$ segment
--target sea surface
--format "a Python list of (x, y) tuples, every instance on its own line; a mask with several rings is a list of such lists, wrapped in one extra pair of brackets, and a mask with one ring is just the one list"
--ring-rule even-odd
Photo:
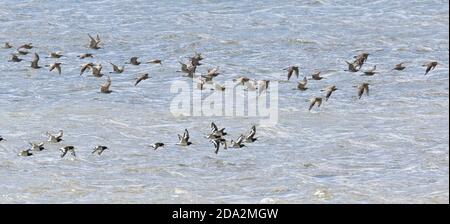
[[(187, 1), (138, 1), (120, 0), (98, 1), (0, 0), (0, 43), (9, 42), (15, 47), (30, 42), (35, 46), (21, 63), (7, 62), (14, 49), (0, 49), (0, 135), (8, 140), (0, 143), (0, 203), (449, 203), (449, 2), (442, 0), (413, 1), (409, 0), (390, 1), (386, 0), (220, 1), (207, 0)], [(184, 62), (195, 52), (201, 52), (204, 59), (196, 71), (203, 74), (209, 68), (219, 65), (221, 73), (216, 79), (220, 83), (241, 76), (278, 82), (278, 123), (274, 126), (259, 126), (260, 117), (221, 117), (189, 116), (171, 113), (170, 106), (176, 94), (169, 92), (172, 82), (186, 79), (179, 72), (179, 60)], [(157, 58), (163, 60), (162, 65), (144, 64), (137, 66), (127, 65), (124, 74), (111, 74), (113, 94), (100, 94), (99, 87), (106, 79), (79, 74), (80, 65), (87, 62), (102, 63), (106, 75), (111, 69), (109, 62), (123, 65), (132, 56), (138, 56), (143, 62)], [(212, 145), (205, 137), (213, 120), (220, 127), (226, 127), (229, 139), (235, 139), (256, 123), (258, 141), (240, 149), (220, 150), (216, 156)], [(46, 145), (46, 150), (29, 157), (21, 157), (16, 154), (28, 147), (28, 142), (46, 141), (45, 132), (55, 133), (61, 129), (65, 131), (64, 142)], [(347, 72), (345, 61), (362, 52), (369, 52), (370, 56), (363, 69), (376, 65), (379, 74), (369, 77)], [(321, 107), (308, 112), (309, 98), (323, 94), (320, 89), (332, 84), (340, 88)], [(44, 68), (36, 70), (29, 68), (33, 52), (39, 53), (41, 66), (57, 61), (63, 62), (61, 75)], [(294, 91), (297, 81), (319, 69), (326, 79), (309, 82), (307, 92)], [(176, 146), (178, 136), (185, 128), (189, 129), (193, 145), (186, 148)], [(102, 40), (99, 51), (88, 49), (88, 34), (99, 34)], [(363, 82), (370, 82), (370, 95), (357, 99), (355, 86)], [(291, 65), (300, 65), (300, 77), (287, 82), (285, 68)], [(66, 145), (75, 145), (77, 157), (60, 158), (59, 148)], [(434, 60), (440, 64), (425, 77), (422, 64)], [(148, 72), (151, 78), (134, 87), (134, 79), (141, 72)], [(90, 154), (94, 145), (105, 145), (110, 148), (100, 156)], [(62, 51), (65, 57), (58, 59), (44, 58), (52, 51)], [(155, 151), (147, 146), (158, 141), (166, 143), (166, 147)], [(405, 71), (392, 71), (394, 64), (407, 61)], [(80, 60), (76, 55), (94, 52), (95, 58)]]

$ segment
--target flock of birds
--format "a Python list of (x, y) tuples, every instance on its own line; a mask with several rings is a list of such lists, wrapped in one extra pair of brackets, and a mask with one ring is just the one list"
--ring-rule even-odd
[[(187, 63), (179, 62), (181, 66), (179, 72), (184, 73), (183, 77), (187, 77), (193, 79), (197, 84), (198, 89), (203, 90), (206, 85), (210, 85), (212, 90), (221, 91), (225, 91), (225, 86), (214, 82), (213, 79), (219, 75), (219, 67), (208, 69), (205, 75), (196, 76), (196, 68), (203, 64), (199, 63), (204, 59), (201, 54), (196, 52)], [(352, 62), (346, 61), (348, 68), (344, 71), (353, 72), (361, 72), (366, 76), (372, 76), (378, 73), (375, 66), (366, 70), (362, 70), (363, 66), (368, 59), (369, 53), (362, 53), (355, 56)], [(232, 80), (238, 85), (245, 86), (247, 91), (258, 91), (260, 95), (269, 88), (270, 80), (254, 80), (244, 76), (241, 76)], [(217, 154), (221, 146), (226, 150), (229, 144), (225, 137), (227, 134), (225, 128), (219, 129), (215, 123), (211, 123), (211, 132), (205, 137), (211, 141)], [(242, 143), (251, 143), (256, 141), (256, 127), (254, 124), (249, 131), (245, 134), (240, 135), (236, 141), (232, 140), (230, 142), (232, 148), (241, 148), (246, 146)], [(99, 78), (105, 76), (102, 72), (102, 65), (89, 62), (81, 65), (80, 76), (90, 70), (93, 76)], [(21, 45), (17, 48), (17, 52), (12, 53), (9, 62), (20, 62), (24, 60), (18, 55), (27, 55), (34, 46), (30, 43)], [(22, 151), (17, 155), (22, 156), (29, 156), (33, 155), (32, 151), (41, 151), (45, 149), (44, 142), (38, 143), (30, 143), (30, 148)], [(185, 129), (183, 135), (178, 134), (178, 146), (191, 146), (189, 131)], [(364, 94), (369, 95), (369, 83), (364, 82), (356, 86), (359, 100)], [(57, 143), (62, 142), (63, 132), (62, 130), (55, 134), (46, 133), (49, 143)], [(95, 50), (100, 49), (101, 40), (99, 36), (93, 37), (88, 34), (90, 40), (88, 47)], [(287, 73), (288, 82), (294, 74), (299, 79), (299, 66), (294, 65), (284, 69)], [(110, 88), (112, 83), (111, 77), (108, 75), (105, 83), (100, 86), (100, 93), (108, 94), (112, 92)], [(334, 85), (332, 85), (320, 90), (324, 93), (325, 101), (328, 101), (333, 92), (339, 89)], [(323, 97), (314, 97), (310, 99), (309, 107), (309, 111), (315, 106), (320, 107), (323, 101)], [(60, 148), (62, 158), (69, 152), (75, 157), (76, 155), (74, 146), (69, 145)], [(34, 69), (39, 69), (43, 68), (39, 64), (40, 58), (38, 54), (34, 53), (30, 67)], [(44, 66), (48, 67), (50, 72), (56, 70), (60, 75), (62, 71), (60, 62), (55, 62)], [(296, 90), (303, 91), (307, 90), (308, 78), (305, 76), (302, 81), (298, 82)], [(425, 76), (439, 64), (435, 60), (422, 65), (426, 67)], [(115, 73), (119, 74), (125, 72), (125, 65), (120, 67), (110, 62), (112, 69), (111, 73)], [(109, 147), (101, 145), (99, 145), (93, 148), (92, 154), (100, 155)], [(136, 86), (141, 82), (149, 78), (148, 72), (138, 75), (134, 84)], [(138, 57), (131, 57), (127, 64), (137, 66), (141, 64)], [(51, 52), (47, 58), (57, 59), (63, 57), (62, 52)], [(401, 71), (406, 68), (405, 61), (394, 66), (393, 70)], [(310, 76), (312, 80), (319, 80), (323, 79), (319, 70)], [(86, 53), (76, 56), (81, 60), (95, 57), (90, 53)], [(155, 150), (166, 145), (161, 142), (157, 142), (150, 146)], [(158, 59), (154, 59), (146, 62), (152, 64), (158, 64), (162, 65), (162, 60)], [(6, 42), (3, 47), (5, 49), (10, 49), (14, 48), (10, 43)], [(6, 141), (1, 135), (0, 142)]]

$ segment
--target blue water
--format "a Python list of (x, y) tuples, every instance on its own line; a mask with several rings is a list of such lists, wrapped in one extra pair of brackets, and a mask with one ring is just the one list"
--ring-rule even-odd
[[(400, 1), (355, 1), (308, 0), (302, 1), (151, 1), (24, 1), (0, 0), (0, 43), (9, 42), (15, 47), (30, 42), (36, 47), (29, 51), (41, 54), (41, 66), (58, 60), (63, 63), (61, 76), (44, 68), (37, 70), (29, 68), (30, 54), (20, 63), (7, 62), (14, 49), (0, 49), (0, 135), (9, 141), (0, 142), (0, 203), (449, 203), (449, 1)], [(171, 113), (169, 107), (174, 96), (169, 89), (172, 82), (186, 79), (176, 72), (179, 68), (178, 60), (184, 60), (198, 50), (205, 58), (198, 69), (200, 73), (211, 67), (220, 66), (222, 74), (216, 80), (223, 82), (242, 75), (256, 79), (285, 80), (284, 67), (299, 64), (301, 77), (320, 69), (326, 79), (310, 82), (306, 92), (294, 91), (296, 79), (279, 84), (279, 122), (274, 127), (258, 127), (258, 141), (243, 149), (222, 151), (216, 156), (211, 143), (202, 137), (209, 131), (209, 122), (214, 121), (227, 130), (234, 139), (258, 122), (259, 118), (237, 117), (200, 117), (178, 116)], [(89, 61), (103, 64), (105, 73), (111, 71), (108, 61), (121, 65), (132, 56), (139, 56), (142, 61), (158, 58), (163, 60), (163, 66), (148, 64), (126, 67), (124, 74), (111, 74), (113, 94), (99, 94), (99, 87), (106, 79), (79, 75), (79, 65)], [(47, 150), (30, 157), (18, 157), (16, 153), (28, 147), (28, 141), (45, 141), (45, 131), (55, 132), (61, 129), (65, 130), (64, 143), (46, 144)], [(362, 51), (370, 53), (366, 69), (375, 64), (380, 74), (370, 77), (344, 72), (345, 62)], [(321, 108), (308, 112), (308, 100), (331, 83), (339, 88)], [(186, 149), (175, 146), (178, 136), (185, 128), (189, 128), (194, 145)], [(371, 83), (371, 94), (357, 101), (354, 86), (365, 81)], [(99, 51), (87, 49), (87, 33), (100, 35), (103, 42)], [(60, 158), (58, 148), (71, 144), (77, 146), (77, 158)], [(100, 157), (91, 155), (91, 148), (98, 144), (108, 145), (110, 149)], [(422, 65), (431, 60), (439, 61), (438, 67), (425, 77)], [(134, 78), (141, 72), (148, 72), (151, 78), (134, 87)], [(52, 51), (62, 51), (66, 57), (57, 60), (44, 58)], [(158, 141), (167, 143), (166, 149), (154, 151), (147, 146)], [(407, 69), (401, 72), (391, 71), (394, 65), (406, 60)], [(76, 56), (87, 51), (96, 54), (93, 59), (80, 60)]]

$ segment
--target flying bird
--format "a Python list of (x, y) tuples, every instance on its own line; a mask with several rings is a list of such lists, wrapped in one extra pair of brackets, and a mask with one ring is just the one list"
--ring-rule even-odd
[(108, 147), (106, 146), (99, 145), (95, 147), (94, 146), (92, 153), (93, 154), (98, 153), (96, 154), (100, 155), (102, 154), (104, 150), (108, 149)]
[(34, 155), (33, 154), (32, 152), (31, 154), (31, 149), (26, 149), (28, 150), (24, 150), (19, 153), (18, 156), (24, 156), (25, 157)]
[(335, 85), (331, 85), (333, 86), (330, 86), (326, 88), (321, 90), (321, 91), (325, 91), (325, 101), (329, 101), (328, 100), (333, 92), (337, 90), (338, 90)]
[(61, 130), (56, 134), (51, 134), (48, 132), (46, 132), (47, 137), (48, 135), (48, 140), (47, 140), (48, 142), (57, 143), (62, 141), (63, 134), (63, 130)]
[(400, 63), (396, 65), (395, 66), (392, 70), (396, 70), (401, 71), (405, 69), (407, 67), (402, 64), (405, 64), (405, 62), (401, 62), (403, 63)]
[(49, 69), (50, 72), (54, 70), (55, 69), (57, 70), (58, 74), (62, 75), (61, 74), (61, 64), (63, 63), (55, 62), (55, 63), (48, 65), (45, 66), (50, 68)]
[(80, 76), (87, 70), (90, 70), (93, 66), (94, 68), (94, 64), (92, 63), (86, 63), (81, 65)]
[(109, 76), (108, 77), (107, 81), (103, 84), (102, 84), (100, 89), (101, 93), (103, 93), (108, 94), (112, 92), (109, 88), (110, 88), (112, 82)]
[(289, 81), (292, 75), (295, 74), (295, 75), (298, 79), (299, 75), (299, 67), (297, 66), (291, 66), (282, 70), (285, 70), (289, 73), (287, 73), (287, 77), (288, 81)]
[(90, 39), (89, 46), (89, 48), (97, 50), (98, 49), (100, 49), (99, 45), (101, 41), (99, 36), (97, 33), (96, 38), (92, 37), (89, 33), (88, 35)]
[(435, 68), (438, 64), (439, 63), (435, 61), (431, 61), (433, 62), (430, 62), (426, 64), (422, 65), (425, 67), (426, 65), (426, 68), (427, 66), (426, 71), (424, 75), (426, 75), (431, 71), (435, 69)]
[(306, 86), (308, 82), (307, 83), (307, 79), (305, 76), (304, 79), (302, 81), (298, 82), (297, 89), (298, 90), (304, 91), (308, 89)]
[(363, 82), (365, 83), (363, 83), (358, 86), (357, 85), (358, 93), (358, 98), (361, 99), (361, 98), (365, 91), (368, 96), (369, 94), (369, 83)]
[(151, 147), (155, 150), (156, 150), (161, 147), (164, 147), (166, 145), (164, 143), (158, 142), (156, 143), (154, 143), (154, 144), (149, 147)]
[(313, 80), (320, 80), (324, 78), (320, 76), (321, 72), (319, 71), (317, 72), (315, 72), (315, 73), (311, 75)]
[(40, 59), (38, 54), (36, 53), (34, 53), (34, 56), (31, 62), (31, 67), (35, 69), (37, 69), (42, 68), (38, 65), (39, 59)]
[(87, 57), (92, 58), (93, 56), (93, 54), (89, 53), (85, 53), (85, 54), (78, 55), (77, 57), (79, 57), (80, 59), (89, 58)]
[(30, 146), (31, 146), (31, 150), (34, 151), (41, 151), (45, 149), (44, 147), (44, 143), (42, 142), (37, 144), (35, 143), (29, 142)]
[(178, 141), (177, 145), (184, 146), (188, 146), (192, 144), (192, 142), (189, 142), (189, 137), (190, 139), (189, 133), (187, 129), (185, 129), (183, 136), (182, 136), (178, 134), (179, 142)]
[(245, 142), (251, 143), (256, 141), (258, 139), (254, 137), (256, 133), (256, 127), (254, 124), (251, 129), (247, 135), (245, 135)]
[(318, 109), (321, 106), (322, 102), (322, 98), (320, 97), (313, 97), (310, 101), (309, 111), (317, 104)]
[(121, 73), (125, 70), (124, 69), (125, 66), (120, 67), (110, 62), (110, 64), (111, 64), (113, 68), (113, 72), (109, 72), (112, 73)]
[(149, 74), (147, 73), (141, 75), (137, 78), (135, 79), (137, 79), (135, 83), (135, 86), (137, 86), (141, 81), (146, 80), (149, 78)]
[(128, 63), (127, 61), (127, 64), (138, 65), (139, 65), (142, 63), (138, 61), (138, 57), (131, 57), (129, 61)]
[(75, 148), (74, 146), (64, 146), (66, 147), (60, 148), (61, 153), (62, 151), (61, 158), (62, 158), (69, 152), (70, 152), (72, 156), (76, 157)]

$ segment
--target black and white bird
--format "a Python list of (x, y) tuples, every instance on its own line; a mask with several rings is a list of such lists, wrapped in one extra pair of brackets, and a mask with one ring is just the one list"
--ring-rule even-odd
[(31, 149), (26, 149), (28, 150), (24, 150), (19, 153), (18, 156), (24, 156), (25, 157), (34, 155), (33, 154), (32, 152), (31, 154)]
[(240, 136), (236, 141), (232, 140), (231, 141), (231, 146), (234, 148), (240, 148), (245, 147), (245, 145), (241, 143), (243, 142), (245, 137), (244, 135), (240, 135)]
[(47, 137), (48, 135), (48, 140), (47, 140), (48, 142), (57, 143), (62, 141), (63, 134), (63, 130), (61, 130), (56, 134), (51, 134), (48, 132), (46, 132)]
[(164, 147), (166, 145), (164, 143), (158, 142), (156, 143), (154, 143), (154, 144), (149, 147), (151, 147), (155, 150), (156, 150), (161, 147)]
[(187, 129), (186, 128), (183, 134), (183, 136), (182, 136), (178, 134), (179, 142), (178, 141), (177, 145), (184, 146), (188, 146), (192, 144), (193, 143), (189, 141), (190, 135), (189, 137), (189, 133)]
[(62, 151), (61, 158), (63, 158), (69, 151), (72, 155), (72, 156), (76, 157), (75, 148), (74, 146), (64, 146), (66, 147), (60, 148), (61, 153)]
[(104, 150), (108, 149), (108, 147), (106, 146), (99, 145), (95, 147), (94, 146), (92, 153), (93, 154), (98, 153), (96, 154), (100, 155), (102, 154)]
[(31, 147), (31, 150), (34, 151), (41, 151), (45, 149), (44, 146), (44, 142), (38, 143), (38, 144), (30, 142), (29, 143)]
[(245, 142), (250, 143), (257, 141), (257, 138), (254, 137), (256, 133), (256, 127), (254, 124), (251, 129), (248, 133), (248, 134), (245, 135)]

